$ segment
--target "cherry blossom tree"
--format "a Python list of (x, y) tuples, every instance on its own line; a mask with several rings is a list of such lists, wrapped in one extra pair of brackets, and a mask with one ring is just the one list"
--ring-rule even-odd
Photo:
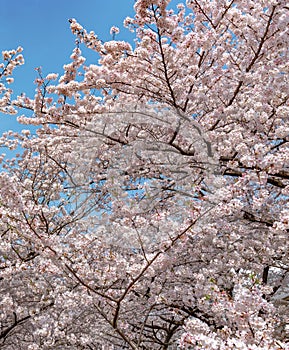
[[(45, 76), (39, 68), (35, 98), (30, 98), (23, 94), (15, 99), (7, 84), (12, 82), (12, 69), (23, 62), (20, 49), (3, 52), (0, 110), (18, 115), (18, 122), (29, 126), (22, 133), (8, 132), (1, 137), (2, 146), (22, 151), (13, 159), (1, 157), (3, 170), (0, 174), (0, 224), (1, 228), (0, 283), (2, 302), (0, 317), (0, 347), (4, 349), (240, 349), (289, 349), (288, 321), (289, 215), (288, 81), (289, 5), (285, 0), (238, 0), (220, 1), (190, 0), (174, 8), (169, 0), (137, 0), (134, 6), (136, 16), (124, 20), (124, 26), (136, 34), (135, 46), (117, 39), (118, 27), (111, 28), (112, 41), (102, 42), (94, 32), (88, 32), (74, 19), (69, 19), (71, 30), (76, 36), (76, 46), (62, 76), (52, 73)], [(95, 64), (87, 65), (81, 51), (83, 45), (95, 52)]]

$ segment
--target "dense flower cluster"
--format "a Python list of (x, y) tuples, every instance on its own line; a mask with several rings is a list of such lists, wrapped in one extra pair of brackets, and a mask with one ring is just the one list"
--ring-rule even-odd
[[(20, 123), (39, 127), (35, 134), (26, 129), (21, 133), (7, 132), (0, 140), (2, 145), (14, 149), (21, 146), (22, 154), (10, 160), (1, 159), (3, 170), (0, 174), (0, 290), (3, 306), (0, 312), (0, 347), (6, 350), (31, 349), (145, 349), (272, 350), (289, 349), (288, 317), (289, 249), (289, 125), (288, 112), (289, 6), (285, 0), (190, 0), (173, 10), (170, 0), (139, 0), (135, 2), (135, 18), (125, 18), (124, 25), (136, 34), (135, 47), (114, 37), (120, 30), (112, 26), (113, 40), (102, 42), (94, 32), (88, 32), (74, 19), (70, 20), (71, 31), (77, 36), (77, 44), (60, 78), (54, 73), (42, 76), (41, 68), (37, 69), (36, 96), (32, 99), (23, 94), (12, 101), (12, 91), (4, 84), (11, 83), (12, 68), (24, 62), (19, 50), (3, 53), (0, 107), (2, 111), (34, 111), (17, 117)], [(97, 53), (95, 64), (87, 66), (81, 52), (82, 43)]]
[(21, 53), (23, 48), (19, 47), (15, 50), (5, 51), (2, 52), (3, 61), (0, 65), (0, 112), (12, 114), (16, 114), (16, 111), (11, 104), (11, 98), (12, 90), (5, 85), (10, 84), (15, 80), (11, 76), (15, 67), (24, 64), (24, 59)]

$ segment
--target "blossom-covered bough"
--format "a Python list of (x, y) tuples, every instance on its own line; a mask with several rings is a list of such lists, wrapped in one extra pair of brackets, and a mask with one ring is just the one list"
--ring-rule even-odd
[[(247, 1), (191, 0), (174, 8), (169, 0), (139, 0), (135, 2), (135, 17), (125, 19), (125, 26), (136, 33), (135, 48), (126, 42), (117, 41), (118, 28), (112, 27), (113, 40), (103, 43), (94, 32), (88, 32), (74, 19), (70, 20), (71, 31), (77, 36), (76, 47), (60, 79), (55, 73), (44, 76), (39, 68), (35, 98), (31, 99), (24, 94), (14, 99), (11, 90), (6, 85), (15, 66), (24, 62), (20, 50), (3, 52), (0, 111), (19, 114), (19, 123), (36, 126), (37, 132), (25, 130), (20, 134), (9, 132), (1, 136), (2, 145), (14, 149), (21, 146), (21, 155), (9, 160), (2, 160), (3, 171), (0, 175), (0, 289), (1, 293), (0, 336), (1, 349), (224, 349), (287, 349), (289, 345), (288, 322), (288, 269), (289, 197), (288, 46), (289, 6), (286, 1)], [(80, 50), (82, 44), (95, 51), (96, 64), (87, 66)]]

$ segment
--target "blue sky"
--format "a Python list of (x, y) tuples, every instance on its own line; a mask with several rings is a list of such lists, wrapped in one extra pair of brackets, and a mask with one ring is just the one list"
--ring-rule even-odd
[[(0, 0), (0, 51), (13, 49), (22, 46), (24, 50), (25, 65), (15, 69), (14, 82), (11, 87), (17, 95), (25, 91), (28, 96), (33, 97), (35, 86), (33, 82), (37, 75), (35, 68), (41, 66), (44, 74), (54, 72), (62, 74), (64, 64), (70, 61), (69, 57), (75, 46), (75, 38), (70, 30), (68, 18), (76, 18), (88, 31), (93, 30), (103, 40), (111, 40), (110, 29), (114, 24), (122, 30), (116, 39), (132, 41), (134, 37), (127, 29), (123, 28), (122, 24), (125, 17), (134, 15), (134, 0), (18, 0)], [(26, 127), (17, 125), (14, 116), (0, 115), (1, 119), (0, 128), (0, 134), (10, 129), (19, 130)], [(97, 60), (96, 54), (90, 53), (88, 59), (89, 63)], [(89, 51), (84, 51), (86, 57)]]

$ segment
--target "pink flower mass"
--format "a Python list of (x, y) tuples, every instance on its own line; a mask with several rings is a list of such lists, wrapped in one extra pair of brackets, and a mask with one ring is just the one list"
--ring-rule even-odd
[[(24, 93), (17, 97), (12, 92), (13, 70), (24, 63), (21, 48), (3, 52), (0, 68), (0, 111), (15, 116), (23, 128), (22, 134), (11, 131), (1, 135), (1, 146), (20, 151), (12, 160), (1, 154), (0, 191), (0, 286), (1, 298), (0, 321), (0, 348), (4, 350), (122, 349), (145, 350), (203, 349), (212, 350), (289, 350), (289, 80), (289, 6), (286, 0), (189, 0), (174, 7), (169, 0), (139, 0), (134, 3), (135, 17), (125, 19), (124, 26), (135, 34), (135, 44), (117, 40), (118, 27), (111, 27), (112, 40), (104, 42), (92, 31), (88, 31), (74, 19), (69, 19), (71, 30), (76, 38), (76, 46), (60, 77), (52, 72), (43, 77), (41, 68), (37, 69), (35, 97), (29, 99)], [(95, 52), (95, 63), (87, 66), (81, 50), (84, 46)]]

